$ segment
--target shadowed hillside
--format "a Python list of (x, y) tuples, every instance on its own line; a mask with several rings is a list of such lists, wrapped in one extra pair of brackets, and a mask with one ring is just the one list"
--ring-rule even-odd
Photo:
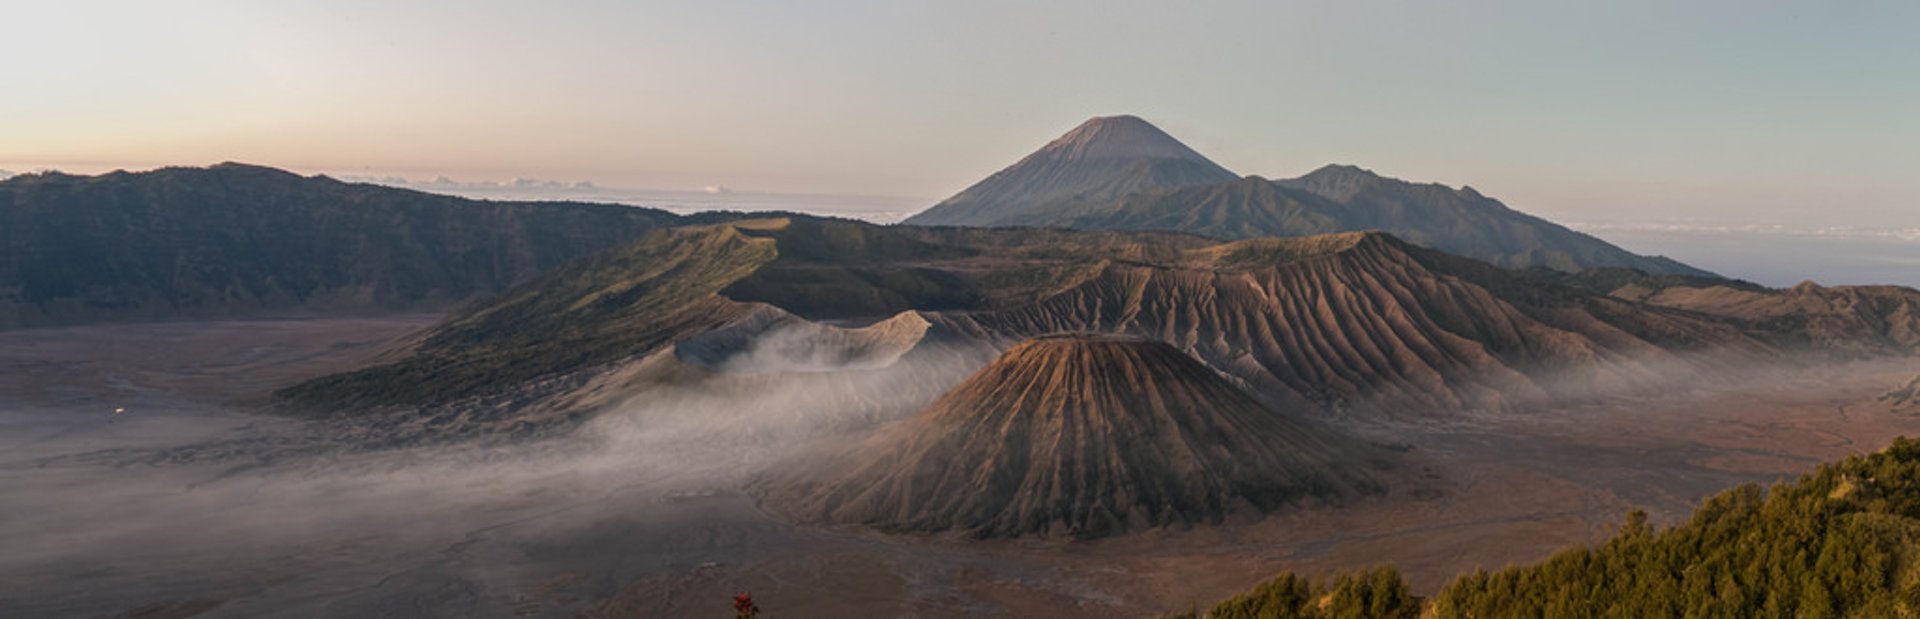
[(646, 231), (679, 219), (665, 211), (612, 205), (488, 202), (310, 177), (257, 166), (223, 164), (209, 168), (168, 168), (149, 172), (78, 176), (58, 174), (23, 175), (0, 185), (0, 329), (93, 322), (242, 315), (270, 309), (369, 310), (445, 307), (518, 284), (574, 258), (636, 239)]
[(910, 419), (888, 426), (845, 454), (841, 462), (763, 483), (771, 504), (802, 519), (867, 525), (895, 531), (960, 531), (980, 537), (1023, 535), (1097, 537), (1145, 527), (1218, 523), (1237, 510), (1270, 512), (1307, 499), (1335, 499), (1379, 491), (1369, 474), (1380, 452), (1298, 416), (1267, 410), (1211, 370), (1162, 342), (1132, 337), (1076, 334), (1041, 337), (1019, 344)]

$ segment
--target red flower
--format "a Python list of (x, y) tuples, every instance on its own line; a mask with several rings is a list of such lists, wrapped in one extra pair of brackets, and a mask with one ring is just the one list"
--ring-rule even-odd
[(757, 616), (758, 610), (757, 606), (753, 603), (750, 593), (743, 592), (736, 595), (734, 599), (734, 605), (738, 618), (743, 619), (750, 619)]

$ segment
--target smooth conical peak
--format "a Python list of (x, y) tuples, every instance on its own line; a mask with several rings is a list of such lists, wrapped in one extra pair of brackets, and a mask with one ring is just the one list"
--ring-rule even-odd
[(1238, 177), (1151, 124), (1133, 115), (1101, 116), (1086, 121), (1022, 159), (904, 222), (915, 225), (1017, 225), (1058, 203), (1103, 201), (1142, 191), (1166, 188), (1210, 185), (1234, 180)]
[(1131, 115), (1093, 117), (1047, 145), (1041, 152), (1062, 156), (1084, 159), (1176, 159), (1198, 161), (1206, 161), (1205, 157), (1145, 120)]

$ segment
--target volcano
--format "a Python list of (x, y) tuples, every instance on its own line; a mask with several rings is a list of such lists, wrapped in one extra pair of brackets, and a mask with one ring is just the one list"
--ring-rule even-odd
[(1033, 338), (1015, 346), (912, 417), (883, 428), (835, 462), (762, 485), (768, 506), (802, 520), (863, 525), (898, 532), (960, 531), (975, 537), (1022, 536), (1092, 538), (1152, 527), (1218, 523), (1237, 511), (1271, 512), (1310, 501), (1329, 501), (1381, 491), (1371, 474), (1386, 464), (1375, 448), (1312, 422), (1265, 408), (1214, 371), (1166, 343), (1132, 336), (1068, 334)]
[(1144, 190), (1210, 185), (1232, 181), (1238, 177), (1151, 124), (1133, 115), (1093, 117), (1025, 158), (902, 223), (914, 225), (1018, 225), (1038, 207), (1059, 202), (1106, 201)]
[(1470, 187), (1402, 181), (1351, 165), (1328, 165), (1298, 178), (1271, 180), (1258, 176), (1238, 177), (1137, 116), (1095, 117), (1005, 169), (903, 222), (910, 225), (1062, 227), (1085, 230), (1152, 230), (1184, 232), (1224, 240), (1382, 230), (1413, 244), (1510, 268), (1544, 267), (1571, 273), (1598, 267), (1625, 267), (1650, 273), (1719, 278), (1714, 274), (1661, 256), (1642, 256), (1592, 236), (1512, 208)]

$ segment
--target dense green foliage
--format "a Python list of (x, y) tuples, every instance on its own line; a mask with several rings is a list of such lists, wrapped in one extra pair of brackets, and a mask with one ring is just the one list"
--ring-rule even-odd
[(1745, 485), (1709, 498), (1687, 523), (1657, 533), (1637, 511), (1614, 539), (1599, 547), (1567, 550), (1538, 565), (1470, 575), (1452, 582), (1434, 601), (1440, 617), (1580, 617), (1584, 616), (1673, 617), (1895, 617), (1920, 615), (1920, 575), (1914, 569), (1920, 553), (1920, 443), (1902, 438), (1881, 452), (1828, 465), (1790, 485), (1777, 485), (1765, 493), (1758, 485)]
[(677, 222), (677, 216), (658, 210), (614, 205), (489, 202), (311, 177), (255, 166), (224, 164), (208, 168), (172, 168), (140, 173), (117, 172), (98, 176), (26, 175), (0, 182), (0, 329), (117, 320), (233, 315), (274, 308), (369, 309), (439, 307), (506, 289), (579, 256), (633, 240), (649, 229)]
[(1274, 578), (1246, 593), (1221, 602), (1202, 613), (1194, 612), (1171, 615), (1169, 619), (1359, 619), (1410, 619), (1420, 612), (1420, 600), (1412, 595), (1395, 567), (1385, 566), (1353, 573), (1342, 573), (1329, 582), (1313, 583), (1287, 572)]
[[(1711, 496), (1686, 522), (1659, 532), (1641, 511), (1631, 513), (1616, 536), (1601, 546), (1570, 549), (1538, 564), (1459, 576), (1426, 606), (1427, 615), (1441, 618), (1718, 617), (1920, 617), (1920, 441), (1898, 438), (1884, 451), (1827, 465), (1791, 484), (1779, 484), (1766, 491), (1751, 483)], [(1338, 578), (1329, 586), (1315, 586), (1287, 573), (1210, 609), (1203, 617), (1412, 617), (1413, 609), (1397, 573), (1385, 568)]]

